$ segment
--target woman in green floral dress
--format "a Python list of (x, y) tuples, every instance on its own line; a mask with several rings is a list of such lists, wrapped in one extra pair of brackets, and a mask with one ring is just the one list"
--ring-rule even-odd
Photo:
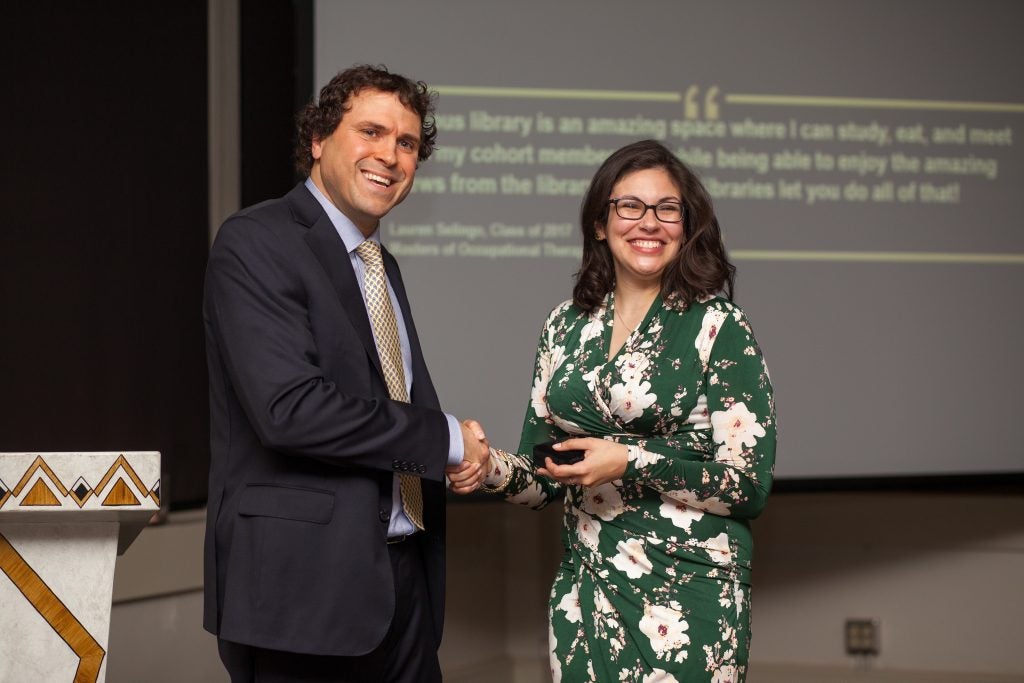
[[(619, 149), (598, 169), (581, 209), (585, 253), (572, 300), (555, 307), (545, 323), (538, 348), (533, 390), (517, 455), (494, 449), (484, 488), (537, 510), (564, 493), (563, 558), (552, 588), (549, 607), (551, 673), (555, 682), (737, 682), (745, 679), (750, 635), (750, 581), (752, 542), (749, 521), (763, 510), (772, 480), (776, 429), (771, 384), (756, 340), (744, 313), (720, 293), (731, 297), (734, 268), (727, 260), (710, 198), (694, 174), (660, 143), (645, 140)], [(533, 445), (552, 440), (586, 453), (581, 463), (533, 468)]]

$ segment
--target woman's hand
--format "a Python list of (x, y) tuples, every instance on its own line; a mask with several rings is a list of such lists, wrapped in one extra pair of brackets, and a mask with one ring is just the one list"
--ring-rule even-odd
[(588, 437), (568, 439), (554, 445), (554, 449), (559, 451), (576, 449), (585, 451), (583, 461), (566, 465), (557, 465), (549, 458), (545, 458), (545, 466), (536, 471), (542, 475), (564, 484), (594, 487), (621, 478), (626, 471), (628, 459), (628, 450), (626, 445), (603, 439)]

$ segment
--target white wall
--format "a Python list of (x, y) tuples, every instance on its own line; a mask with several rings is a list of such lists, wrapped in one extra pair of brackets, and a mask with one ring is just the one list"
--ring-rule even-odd
[(880, 654), (870, 667), (876, 670), (946, 672), (961, 681), (979, 680), (974, 674), (1002, 674), (1024, 681), (1024, 662), (1019, 651), (1024, 642), (1024, 507), (1023, 497), (880, 493), (777, 496), (755, 528), (755, 559), (753, 603), (754, 635), (751, 658), (755, 664), (799, 664), (852, 668), (852, 661), (844, 654), (842, 630), (845, 618), (871, 617), (880, 621)]
[[(756, 526), (753, 605), (754, 635), (749, 683), (841, 683), (937, 682), (1004, 683), (1024, 680), (1024, 619), (1024, 496), (891, 493), (776, 494)], [(449, 602), (442, 661), (448, 683), (532, 683), (545, 680), (546, 593), (560, 553), (558, 506), (539, 513), (503, 503), (453, 503), (449, 509)], [(201, 513), (174, 513), (169, 523), (147, 529), (119, 561), (115, 585), (107, 679), (109, 683), (224, 682), (213, 637), (201, 630)], [(880, 621), (881, 651), (875, 662), (857, 662), (843, 653), (842, 627), (847, 617), (868, 617)]]

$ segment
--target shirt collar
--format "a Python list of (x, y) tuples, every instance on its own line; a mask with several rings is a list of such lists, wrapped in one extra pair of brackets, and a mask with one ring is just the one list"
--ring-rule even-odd
[(323, 207), (328, 217), (344, 243), (347, 251), (350, 255), (364, 240), (372, 240), (380, 245), (380, 231), (379, 226), (369, 237), (365, 237), (349, 218), (344, 215), (318, 188), (311, 178), (306, 178), (305, 186)]

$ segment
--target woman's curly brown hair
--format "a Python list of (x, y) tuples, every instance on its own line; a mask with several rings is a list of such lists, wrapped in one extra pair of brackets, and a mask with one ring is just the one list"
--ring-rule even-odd
[(304, 176), (309, 174), (313, 164), (311, 149), (312, 140), (322, 140), (330, 136), (338, 126), (343, 116), (351, 107), (350, 98), (366, 89), (396, 94), (403, 105), (418, 115), (421, 120), (421, 131), (418, 161), (422, 162), (429, 158), (434, 149), (437, 131), (434, 115), (436, 94), (423, 81), (414, 81), (403, 76), (389, 72), (385, 66), (356, 65), (339, 73), (320, 90), (319, 101), (313, 100), (299, 112), (296, 119), (298, 137), (295, 150), (296, 169)]
[(661, 291), (663, 297), (675, 293), (688, 303), (700, 297), (721, 293), (732, 299), (734, 290), (735, 268), (728, 259), (710, 196), (695, 174), (667, 148), (656, 140), (644, 140), (622, 147), (607, 158), (595, 174), (581, 205), (580, 221), (583, 238), (583, 257), (573, 290), (573, 301), (578, 308), (589, 313), (597, 309), (615, 285), (614, 261), (608, 243), (597, 239), (598, 226), (604, 227), (607, 222), (611, 193), (617, 181), (632, 172), (655, 168), (664, 169), (671, 177), (681, 193), (684, 217), (683, 222), (684, 240), (677, 258), (663, 272)]

